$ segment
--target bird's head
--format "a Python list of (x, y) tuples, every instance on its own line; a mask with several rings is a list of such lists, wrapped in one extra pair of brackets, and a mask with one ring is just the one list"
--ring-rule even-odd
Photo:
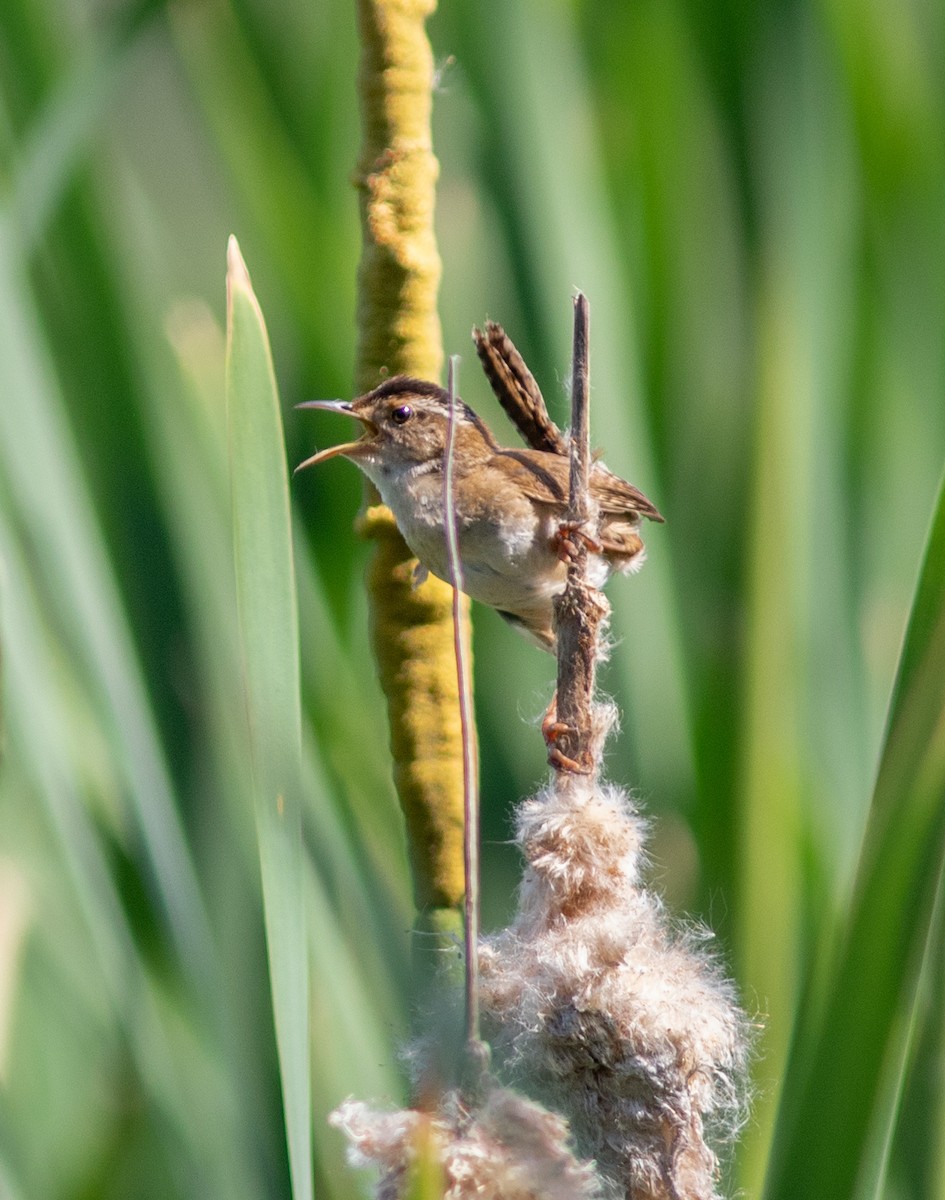
[[(297, 471), (338, 456), (346, 457), (361, 467), (371, 477), (441, 461), (447, 444), (450, 414), (449, 394), (438, 385), (407, 376), (398, 376), (388, 380), (372, 391), (352, 401), (308, 401), (297, 407), (329, 410), (353, 417), (362, 424), (362, 435), (356, 440), (330, 447), (317, 453), (299, 465)], [(457, 399), (454, 409), (454, 451), (458, 463), (465, 456), (494, 447), (495, 443), (487, 428), (470, 408)]]

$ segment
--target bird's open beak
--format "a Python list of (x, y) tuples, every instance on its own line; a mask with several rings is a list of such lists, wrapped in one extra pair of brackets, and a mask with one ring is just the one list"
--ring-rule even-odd
[[(294, 473), (328, 460), (334, 457), (349, 455), (363, 444), (363, 438), (356, 441), (340, 444), (326, 449), (315, 454), (297, 466)], [(367, 422), (356, 413), (351, 402), (339, 400), (330, 401), (326, 400), (313, 400), (300, 403), (294, 407), (301, 409), (318, 409), (342, 413), (360, 420), (367, 426)]]

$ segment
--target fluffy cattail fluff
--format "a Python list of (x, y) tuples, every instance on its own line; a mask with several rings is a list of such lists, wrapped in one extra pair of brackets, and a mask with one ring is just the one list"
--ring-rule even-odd
[(709, 1200), (717, 1196), (718, 1159), (705, 1140), (705, 1123), (722, 1132), (738, 1126), (747, 1049), (746, 1023), (729, 986), (699, 945), (706, 935), (672, 932), (659, 899), (640, 883), (645, 825), (625, 794), (590, 777), (559, 775), (548, 789), (522, 805), (518, 817), (518, 839), (527, 862), (517, 914), (511, 927), (481, 943), (482, 1009), (493, 1025), (491, 1041), (515, 1083), (568, 1119), (579, 1154), (595, 1159), (605, 1195), (636, 1200)]
[(349, 1100), (331, 1118), (349, 1138), (352, 1163), (379, 1168), (378, 1200), (407, 1196), (423, 1130), (430, 1133), (429, 1151), (441, 1167), (445, 1200), (584, 1200), (593, 1196), (608, 1200), (717, 1200), (718, 1162), (704, 1135), (707, 1123), (718, 1136), (734, 1132), (742, 1116), (747, 1024), (730, 987), (704, 950), (705, 933), (673, 931), (658, 897), (641, 884), (645, 824), (624, 793), (586, 777), (560, 774), (549, 788), (520, 807), (517, 836), (527, 862), (517, 915), (509, 928), (481, 942), (482, 1002), (499, 1068), (530, 1098), (494, 1085), (475, 1103), (447, 1091), (433, 1114), (410, 1110), (383, 1112)]
[(567, 1124), (561, 1118), (511, 1091), (493, 1086), (471, 1113), (454, 1091), (444, 1094), (437, 1114), (408, 1110), (384, 1112), (350, 1099), (329, 1119), (347, 1135), (352, 1165), (377, 1167), (381, 1173), (376, 1195), (379, 1200), (397, 1200), (408, 1193), (421, 1155), (428, 1154), (440, 1168), (443, 1200), (590, 1200), (600, 1192), (593, 1165), (576, 1160), (568, 1144)]
[[(708, 1138), (734, 1134), (743, 1116), (748, 1027), (730, 986), (705, 949), (707, 932), (672, 926), (659, 899), (642, 881), (646, 825), (626, 793), (590, 775), (559, 771), (547, 788), (519, 808), (516, 833), (526, 861), (517, 914), (509, 928), (480, 941), (481, 1006), (497, 1072), (523, 1095), (492, 1086), (482, 1099), (461, 1101), (455, 1092), (445, 1092), (432, 1115), (411, 1110), (385, 1114), (348, 1101), (333, 1118), (347, 1133), (356, 1161), (380, 1167), (379, 1200), (398, 1200), (409, 1193), (419, 1131), (432, 1130), (432, 1156), (441, 1165), (446, 1200), (480, 1197), (496, 1200), (718, 1200), (719, 1164)], [(614, 710), (591, 703), (587, 732), (594, 772)], [(429, 1040), (414, 1047), (414, 1061), (429, 1097), (428, 1063), (437, 1059)]]

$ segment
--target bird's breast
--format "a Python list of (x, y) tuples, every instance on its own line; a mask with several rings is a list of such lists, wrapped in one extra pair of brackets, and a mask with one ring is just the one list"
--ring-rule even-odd
[[(561, 518), (549, 505), (535, 504), (519, 493), (504, 495), (504, 479), (482, 473), (457, 482), (454, 494), (458, 546), (465, 590), (475, 600), (507, 612), (534, 612), (550, 608), (551, 599), (565, 587), (567, 569), (555, 549), (554, 540)], [(390, 508), (407, 545), (429, 571), (447, 582), (451, 577), (447, 550), (441, 473), (419, 474), (395, 487), (384, 476), (376, 479), (383, 499)], [(609, 574), (605, 560), (593, 555), (589, 564), (592, 585), (601, 587)]]
[[(562, 590), (566, 573), (551, 545), (555, 525), (531, 503), (515, 506), (494, 503), (496, 495), (480, 478), (475, 489), (458, 485), (454, 499), (457, 538), (465, 591), (476, 600), (495, 607), (512, 609), (536, 604)], [(432, 573), (443, 579), (450, 579), (441, 478), (418, 481), (408, 494), (381, 488), (410, 549)]]

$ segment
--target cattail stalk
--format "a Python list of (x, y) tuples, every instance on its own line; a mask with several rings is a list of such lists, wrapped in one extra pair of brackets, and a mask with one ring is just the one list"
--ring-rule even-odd
[[(359, 392), (375, 387), (385, 372), (438, 380), (444, 358), (436, 305), (440, 266), (433, 225), (437, 163), (433, 153), (430, 124), (434, 63), (423, 23), (435, 8), (435, 0), (357, 0), (362, 53), (358, 80), (363, 136), (356, 181), (360, 192), (363, 245), (358, 277), (358, 337), (356, 379)], [(397, 530), (392, 516), (369, 485), (359, 529), (377, 543), (368, 577), (373, 647), (388, 708), (395, 783), (404, 814), (420, 927), (455, 933), (463, 890), (462, 806), (463, 802), (463, 746), (453, 645), (452, 590), (433, 576), (416, 589), (413, 584), (413, 557)], [(460, 601), (462, 636), (469, 656), (468, 600)]]

